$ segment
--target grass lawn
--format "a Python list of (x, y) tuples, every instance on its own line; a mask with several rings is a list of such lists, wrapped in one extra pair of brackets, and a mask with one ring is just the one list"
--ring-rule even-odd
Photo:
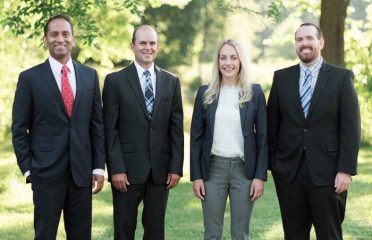
[[(21, 175), (11, 148), (7, 146), (3, 146), (0, 151), (0, 240), (27, 240), (33, 238), (33, 216), (32, 193), (29, 183), (26, 185), (24, 179)], [(360, 154), (358, 176), (354, 176), (348, 197), (346, 217), (343, 226), (345, 240), (359, 240), (372, 239), (372, 164), (372, 146), (362, 146)], [(188, 178), (188, 165), (186, 162), (185, 167), (186, 175), (177, 187), (170, 192), (166, 220), (166, 239), (173, 240), (192, 240), (203, 239), (203, 229), (201, 207), (200, 202), (193, 196)], [(271, 175), (265, 186), (265, 195), (255, 204), (251, 225), (251, 239), (255, 240), (278, 239), (283, 239), (283, 235), (278, 204)], [(93, 197), (93, 239), (101, 240), (113, 239), (112, 206), (112, 201), (109, 183), (105, 182), (104, 191)], [(229, 210), (227, 205), (225, 217), (224, 239), (230, 239)], [(63, 223), (61, 221), (57, 239), (65, 239)], [(136, 239), (141, 239), (142, 233), (141, 221), (139, 217)]]

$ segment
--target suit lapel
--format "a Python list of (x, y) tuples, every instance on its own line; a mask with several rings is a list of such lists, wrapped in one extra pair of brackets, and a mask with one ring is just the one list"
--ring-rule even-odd
[(150, 121), (149, 115), (146, 107), (145, 102), (144, 96), (140, 83), (138, 76), (138, 74), (135, 66), (133, 62), (126, 70), (128, 71), (128, 80), (131, 87), (136, 97), (139, 104), (147, 119)]
[(323, 63), (322, 67), (321, 67), (319, 72), (317, 81), (316, 82), (313, 94), (311, 98), (308, 115), (307, 119), (309, 119), (313, 110), (318, 102), (323, 92), (323, 91), (327, 85), (329, 80), (328, 74), (329, 68), (328, 70), (328, 65), (325, 63)]
[(245, 127), (246, 116), (248, 114), (246, 114), (248, 106), (248, 105), (251, 101), (249, 102), (245, 102), (243, 106), (244, 107), (240, 107), (239, 105), (240, 118), (241, 124), (242, 133), (244, 134), (245, 132), (244, 125)]
[(295, 110), (301, 115), (303, 119), (305, 119), (304, 114), (302, 108), (300, 97), (299, 88), (300, 68), (299, 65), (297, 65), (291, 69), (289, 78), (290, 77), (289, 81), (290, 85), (290, 91), (289, 91), (295, 105)]
[(67, 114), (62, 98), (61, 93), (59, 89), (55, 78), (53, 74), (48, 60), (46, 60), (42, 66), (42, 71), (43, 77), (46, 83), (46, 84), (50, 89), (52, 94), (55, 98), (58, 103), (64, 112)]
[[(74, 71), (75, 69), (76, 87), (76, 92), (73, 107), (72, 117), (73, 117), (78, 105), (80, 97), (82, 95), (82, 91), (84, 90), (83, 84), (84, 86), (83, 78), (84, 78), (82, 73), (81, 70), (80, 66), (74, 61), (73, 60)], [(67, 115), (67, 112), (66, 113)]]
[(152, 119), (155, 119), (157, 114), (158, 110), (161, 100), (161, 98), (165, 88), (166, 81), (162, 80), (162, 76), (163, 77), (161, 69), (156, 66), (155, 65), (156, 79), (156, 86), (155, 99), (154, 103)]
[(217, 97), (214, 101), (208, 108), (209, 109), (208, 114), (210, 116), (209, 120), (210, 118), (210, 123), (211, 129), (210, 129), (212, 133), (214, 132), (214, 128), (215, 120), (216, 111), (218, 104), (219, 96), (217, 96)]

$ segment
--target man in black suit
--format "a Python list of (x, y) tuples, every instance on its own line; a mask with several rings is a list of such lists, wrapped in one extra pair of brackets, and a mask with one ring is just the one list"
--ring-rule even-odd
[(14, 100), (12, 129), (14, 149), (20, 169), (32, 186), (33, 194), (35, 239), (50, 240), (55, 239), (62, 210), (64, 214), (64, 220), (67, 239), (91, 239), (92, 211), (92, 188), (94, 193), (98, 192), (103, 188), (105, 159), (104, 146), (104, 134), (102, 110), (98, 78), (96, 71), (76, 62), (71, 59), (71, 50), (74, 45), (73, 27), (68, 17), (64, 15), (56, 15), (49, 19), (44, 28), (44, 44), (49, 50), (50, 56), (45, 62), (29, 69), (20, 74)]
[(276, 71), (273, 82), (268, 103), (269, 141), (269, 149), (270, 167), (274, 178), (282, 216), (285, 239), (302, 240), (309, 239), (311, 226), (314, 225), (317, 239), (342, 239), (342, 230), (341, 225), (344, 218), (347, 190), (351, 182), (351, 176), (356, 174), (357, 166), (357, 158), (360, 141), (360, 117), (357, 97), (353, 84), (353, 73), (349, 70), (326, 63), (321, 57), (321, 53), (324, 43), (321, 31), (316, 25), (309, 23), (304, 23), (297, 30), (295, 34), (295, 42), (297, 55), (300, 59), (300, 64)]
[(103, 106), (106, 143), (108, 173), (112, 186), (114, 213), (114, 232), (115, 239), (134, 239), (139, 202), (143, 201), (144, 207), (142, 217), (142, 222), (144, 229), (143, 239), (164, 239), (164, 224), (166, 207), (169, 189), (176, 186), (182, 174), (184, 141), (183, 136), (183, 111), (179, 78), (153, 64), (159, 47), (157, 40), (157, 33), (153, 27), (144, 24), (134, 31), (131, 45), (135, 58), (132, 64), (120, 71), (109, 74), (106, 78), (103, 93)]

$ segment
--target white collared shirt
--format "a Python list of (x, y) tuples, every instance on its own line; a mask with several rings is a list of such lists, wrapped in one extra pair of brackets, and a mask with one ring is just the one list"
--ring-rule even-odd
[(145, 94), (145, 87), (146, 85), (145, 80), (145, 76), (143, 75), (144, 71), (149, 70), (150, 74), (151, 74), (151, 78), (153, 90), (154, 97), (155, 99), (156, 93), (156, 76), (154, 64), (153, 64), (147, 69), (145, 69), (135, 61), (134, 60), (135, 68), (136, 66), (138, 76), (143, 94)]
[[(50, 55), (48, 59), (53, 74), (59, 89), (61, 92), (61, 84), (62, 72), (61, 72), (63, 64), (62, 64), (52, 57)], [(74, 67), (72, 61), (71, 57), (66, 64), (69, 70), (68, 73), (68, 77), (73, 93), (74, 99), (76, 95), (76, 79)]]

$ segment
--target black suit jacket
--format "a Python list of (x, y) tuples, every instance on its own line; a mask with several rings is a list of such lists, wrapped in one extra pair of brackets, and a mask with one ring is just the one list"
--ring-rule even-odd
[(166, 182), (168, 173), (175, 173), (182, 176), (184, 139), (183, 138), (183, 111), (179, 78), (155, 66), (156, 76), (156, 92), (152, 118), (150, 120), (145, 104), (144, 95), (141, 88), (136, 68), (133, 62), (132, 64), (120, 71), (107, 75), (105, 82), (103, 93), (103, 106), (106, 140), (107, 162), (108, 172), (109, 176), (120, 173), (126, 173), (131, 184), (144, 183), (149, 175), (150, 169), (154, 183), (161, 184)]
[[(253, 83), (252, 88), (253, 96), (251, 101), (247, 102), (239, 109), (240, 113), (241, 124), (244, 141), (244, 157), (245, 173), (247, 178), (251, 179), (255, 178), (259, 179), (266, 180), (267, 176), (268, 154), (267, 124), (266, 105), (265, 98), (260, 86)], [(190, 148), (191, 152), (190, 156), (191, 178), (191, 182), (198, 179), (209, 180), (209, 166), (213, 139), (215, 116), (218, 104), (218, 98), (205, 109), (203, 105), (204, 94), (208, 86), (205, 85), (200, 87), (196, 96), (192, 120), (191, 129)]]
[(92, 179), (92, 170), (97, 168), (104, 169), (105, 160), (104, 145), (104, 136), (102, 110), (98, 78), (95, 70), (73, 61), (76, 77), (76, 93), (71, 120), (68, 116), (59, 90), (48, 60), (43, 63), (20, 73), (13, 106), (13, 120), (12, 124), (13, 144), (18, 164), (23, 174), (29, 169), (32, 182), (40, 184), (55, 184), (72, 175), (74, 182), (79, 186), (90, 186)]
[(274, 176), (289, 182), (293, 180), (302, 159), (302, 153), (306, 156), (307, 169), (314, 184), (320, 186), (333, 185), (337, 172), (345, 172), (355, 175), (357, 170), (357, 159), (360, 140), (360, 117), (357, 96), (353, 84), (354, 74), (350, 71), (324, 62), (321, 68), (311, 100), (307, 119), (304, 118), (299, 95), (299, 84), (300, 68), (298, 64), (275, 72), (268, 103), (269, 143), (269, 151), (270, 167)]

